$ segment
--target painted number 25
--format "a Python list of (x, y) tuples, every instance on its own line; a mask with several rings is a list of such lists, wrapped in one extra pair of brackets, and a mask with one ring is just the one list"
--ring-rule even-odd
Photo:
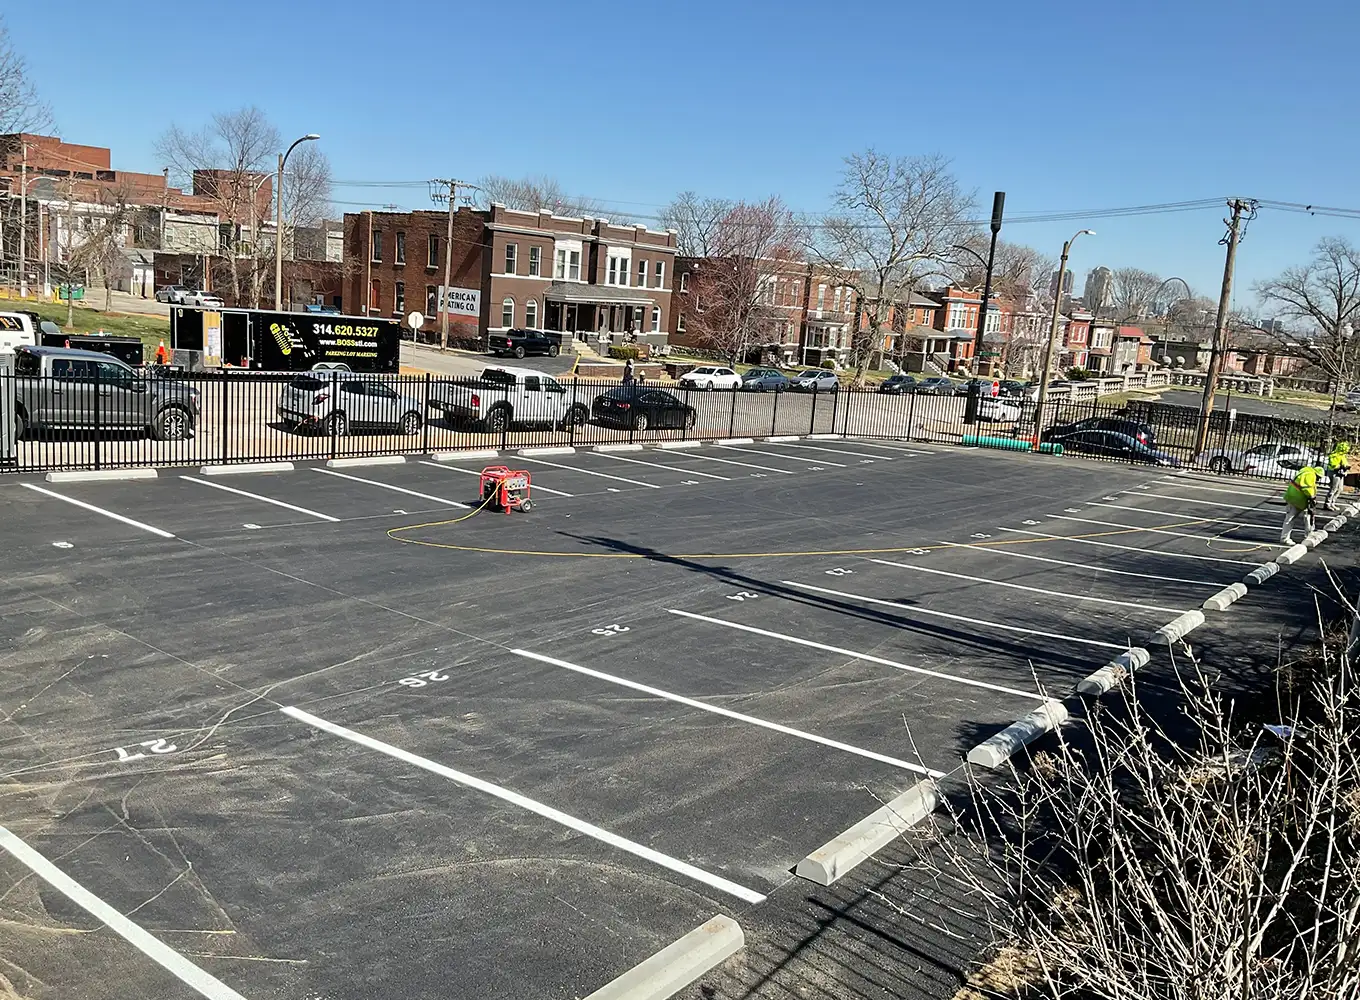
[[(153, 754), (165, 754), (172, 753), (178, 750), (177, 746), (162, 739), (155, 739), (141, 742), (137, 746), (144, 748)], [(118, 762), (129, 762), (144, 758), (147, 754), (140, 752), (129, 753), (126, 747), (116, 747), (115, 751)]]
[(419, 673), (413, 676), (401, 678), (397, 683), (410, 688), (418, 688), (423, 687), (430, 683), (442, 682), (448, 680), (449, 676), (436, 670), (432, 670)]

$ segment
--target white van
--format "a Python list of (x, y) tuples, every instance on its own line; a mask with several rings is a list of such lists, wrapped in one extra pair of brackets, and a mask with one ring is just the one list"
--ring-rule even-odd
[(0, 351), (12, 351), (19, 346), (37, 346), (38, 341), (32, 318), (26, 314), (15, 312), (0, 312)]

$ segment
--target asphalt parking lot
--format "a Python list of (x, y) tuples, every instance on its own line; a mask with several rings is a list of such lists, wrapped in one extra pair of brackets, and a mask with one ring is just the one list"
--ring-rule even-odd
[[(923, 777), (949, 775), (971, 747), (1278, 551), (1279, 485), (1165, 475), (1163, 471), (893, 442), (809, 440), (507, 459), (532, 471), (538, 504), (530, 514), (476, 513), (478, 459), (215, 477), (174, 469), (151, 481), (49, 484), (33, 477), (2, 482), (8, 572), (0, 583), (0, 779), (4, 825), (38, 860), (0, 851), (0, 970), (19, 996), (90, 998), (583, 997), (719, 912), (743, 920), (797, 891), (796, 862)], [(102, 921), (36, 876), (47, 864), (112, 909)], [(112, 932), (128, 921), (151, 939)]]

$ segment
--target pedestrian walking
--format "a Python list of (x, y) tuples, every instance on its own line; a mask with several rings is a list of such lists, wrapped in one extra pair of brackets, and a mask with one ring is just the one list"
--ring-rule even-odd
[(635, 380), (633, 359), (629, 358), (625, 363), (622, 378), (622, 385), (633, 385)]
[(1296, 475), (1287, 487), (1284, 495), (1286, 512), (1280, 535), (1280, 544), (1293, 545), (1293, 527), (1296, 520), (1302, 517), (1305, 535), (1313, 531), (1311, 511), (1314, 506), (1319, 479), (1323, 473), (1322, 467), (1305, 466)]
[(1325, 506), (1329, 509), (1335, 509), (1343, 489), (1345, 478), (1349, 471), (1349, 458), (1350, 444), (1348, 440), (1339, 440), (1334, 445), (1327, 457), (1326, 464), (1326, 469), (1329, 480)]

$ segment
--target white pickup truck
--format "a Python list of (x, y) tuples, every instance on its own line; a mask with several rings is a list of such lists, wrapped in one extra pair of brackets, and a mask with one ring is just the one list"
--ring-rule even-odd
[(573, 394), (553, 377), (534, 370), (505, 367), (491, 367), (484, 370), (478, 378), (464, 382), (440, 382), (433, 387), (429, 405), (432, 410), (442, 413), (450, 425), (471, 425), (499, 433), (513, 425), (538, 425), (559, 428), (584, 424), (589, 417), (589, 407), (585, 402), (573, 399)]

